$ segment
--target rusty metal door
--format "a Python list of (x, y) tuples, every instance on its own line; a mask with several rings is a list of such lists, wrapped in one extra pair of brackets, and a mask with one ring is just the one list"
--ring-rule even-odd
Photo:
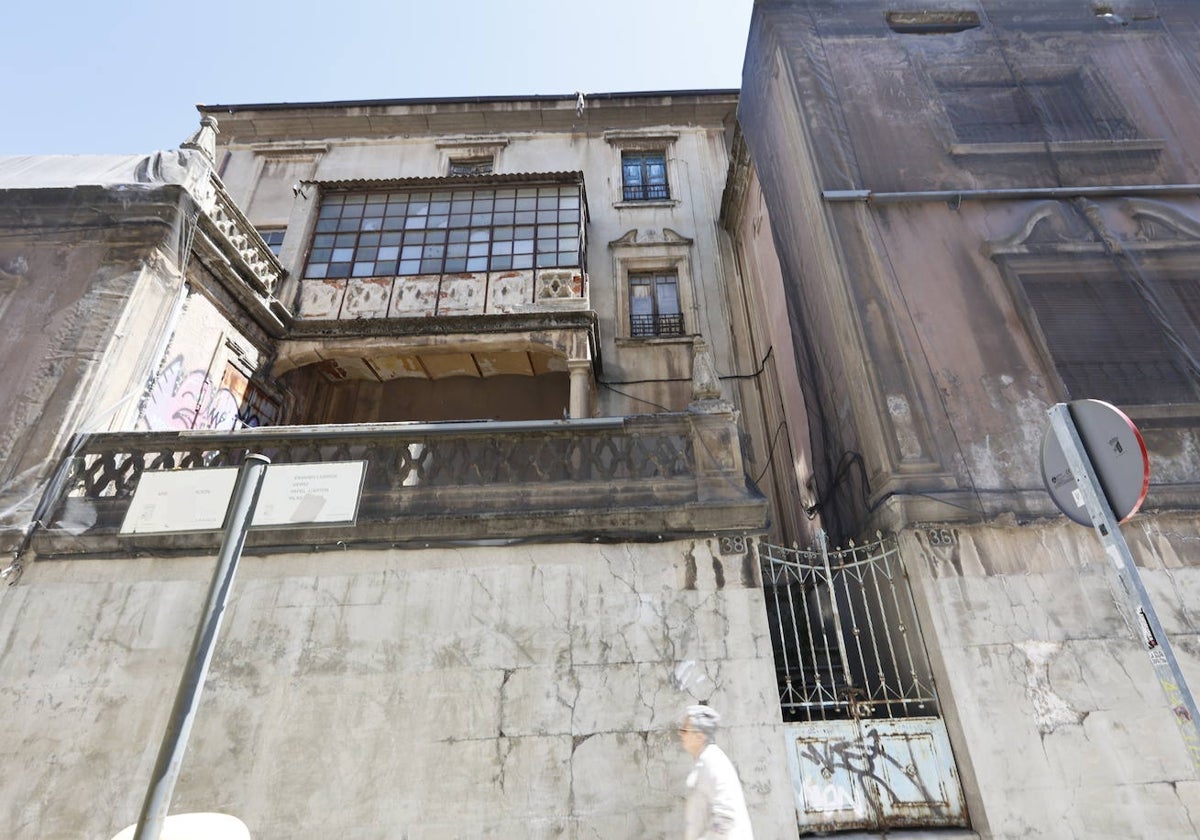
[(759, 547), (777, 667), (799, 823), (802, 833), (835, 830), (968, 825), (965, 806), (945, 726), (942, 720), (908, 582), (895, 540), (881, 537), (871, 544), (830, 552), (821, 534), (817, 551), (803, 551), (764, 544)]

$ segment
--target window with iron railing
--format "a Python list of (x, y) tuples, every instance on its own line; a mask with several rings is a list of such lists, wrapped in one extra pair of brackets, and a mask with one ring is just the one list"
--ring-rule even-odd
[(582, 266), (582, 205), (579, 185), (515, 187), (467, 187), (445, 190), (332, 193), (323, 198), (304, 276), (309, 279), (416, 275), (518, 269)]
[(678, 287), (677, 275), (672, 273), (629, 274), (630, 335), (634, 337), (680, 336), (684, 334)]
[(665, 153), (661, 151), (649, 152), (623, 152), (622, 157), (623, 201), (643, 201), (666, 200), (670, 198), (670, 194), (667, 176)]

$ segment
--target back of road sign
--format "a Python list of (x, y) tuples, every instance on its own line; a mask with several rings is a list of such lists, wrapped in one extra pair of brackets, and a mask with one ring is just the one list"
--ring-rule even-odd
[[(1088, 399), (1069, 402), (1070, 413), (1111, 509), (1118, 520), (1124, 522), (1139, 509), (1147, 493), (1150, 474), (1149, 457), (1143, 440), (1136, 426), (1123, 412), (1106, 402)], [(1089, 527), (1093, 524), (1084, 503), (1083, 496), (1067, 464), (1066, 457), (1053, 429), (1049, 427), (1043, 440), (1041, 463), (1043, 481), (1054, 502), (1063, 513), (1075, 522)]]

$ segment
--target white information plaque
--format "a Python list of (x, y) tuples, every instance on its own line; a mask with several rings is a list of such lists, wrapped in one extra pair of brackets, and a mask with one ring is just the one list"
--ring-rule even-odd
[[(252, 524), (254, 528), (353, 523), (356, 517), (366, 465), (365, 461), (271, 464), (267, 469)], [(142, 474), (119, 533), (128, 534), (221, 530), (238, 473), (236, 466), (188, 470), (147, 471)]]

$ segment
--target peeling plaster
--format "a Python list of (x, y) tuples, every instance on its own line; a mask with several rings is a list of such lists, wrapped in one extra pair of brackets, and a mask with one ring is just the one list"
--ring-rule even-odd
[(1061, 653), (1063, 643), (1031, 640), (1015, 643), (1015, 647), (1023, 653), (1026, 659), (1026, 693), (1031, 702), (1038, 729), (1043, 735), (1051, 733), (1062, 725), (1080, 725), (1088, 713), (1075, 710), (1051, 688), (1049, 673), (1049, 663)]

